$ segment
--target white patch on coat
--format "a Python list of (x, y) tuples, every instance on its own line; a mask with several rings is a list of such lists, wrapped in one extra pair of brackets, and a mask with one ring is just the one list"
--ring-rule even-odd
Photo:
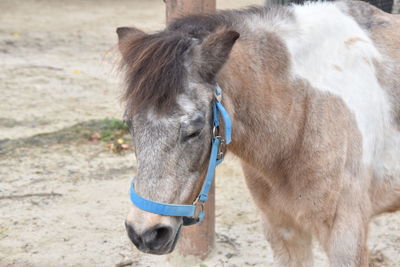
[(377, 156), (381, 155), (384, 149), (385, 135), (390, 125), (390, 105), (384, 90), (379, 84), (375, 74), (374, 60), (381, 61), (382, 57), (367, 34), (359, 26), (353, 18), (343, 13), (332, 3), (317, 3), (301, 6), (294, 6), (293, 10), (296, 22), (292, 26), (292, 31), (284, 33), (283, 36), (292, 58), (292, 73), (309, 81), (312, 86), (322, 91), (326, 91), (340, 97), (354, 114), (363, 139), (363, 162), (368, 165), (374, 162)]
[(256, 15), (245, 17), (244, 25), (246, 26), (246, 31), (249, 31), (253, 33), (261, 32), (265, 32), (266, 28), (270, 32), (274, 32), (278, 34), (289, 31), (292, 28), (290, 23), (291, 19), (290, 17), (284, 17), (279, 13), (279, 9), (272, 9), (266, 13), (262, 16)]
[(177, 102), (180, 108), (184, 113), (184, 114), (186, 114), (179, 118), (181, 123), (187, 122), (191, 119), (192, 115), (196, 110), (196, 106), (194, 102), (187, 96), (184, 94), (177, 96)]
[(280, 14), (272, 14), (266, 17), (252, 16), (244, 22), (248, 29), (255, 34), (262, 34), (261, 32), (273, 32), (280, 36), (286, 44), (291, 56), (291, 70), (293, 75), (305, 79), (316, 89), (328, 92), (341, 98), (355, 116), (358, 128), (362, 134), (363, 154), (362, 160), (365, 165), (373, 166), (376, 177), (396, 178), (400, 180), (400, 132), (395, 129), (391, 111), (391, 105), (385, 91), (378, 82), (373, 62), (381, 62), (388, 61), (385, 55), (381, 55), (366, 32), (360, 27), (352, 17), (342, 12), (344, 3), (318, 2), (310, 2), (303, 5), (293, 5), (289, 7), (294, 16), (294, 20), (282, 18)]
[(177, 102), (180, 107), (186, 114), (190, 114), (194, 112), (196, 110), (196, 106), (190, 98), (184, 94), (182, 94), (177, 97)]

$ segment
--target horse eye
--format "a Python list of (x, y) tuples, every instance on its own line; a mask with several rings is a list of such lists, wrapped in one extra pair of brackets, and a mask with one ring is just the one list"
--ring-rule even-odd
[(201, 130), (199, 130), (197, 131), (192, 133), (187, 136), (186, 138), (189, 139), (196, 137), (200, 135)]
[(190, 139), (193, 139), (197, 137), (201, 134), (203, 127), (204, 129), (205, 121), (203, 113), (199, 113), (194, 116), (193, 116), (190, 121), (188, 121), (182, 124), (181, 133), (181, 140), (184, 142)]
[(191, 139), (193, 139), (197, 137), (201, 134), (201, 129), (199, 129), (195, 131), (188, 134), (184, 134), (182, 137), (182, 142), (185, 142)]

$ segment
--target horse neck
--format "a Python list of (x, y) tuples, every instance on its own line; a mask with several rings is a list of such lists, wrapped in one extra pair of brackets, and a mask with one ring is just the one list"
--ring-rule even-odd
[(259, 47), (255, 48), (253, 43), (248, 44), (238, 43), (232, 52), (230, 58), (219, 75), (218, 80), (224, 92), (223, 101), (228, 111), (232, 116), (233, 122), (232, 143), (227, 148), (247, 163), (257, 168), (267, 168), (278, 165), (281, 161), (290, 156), (301, 136), (301, 129), (305, 119), (306, 95), (306, 84), (289, 77), (289, 62), (285, 47), (276, 42), (261, 52)]

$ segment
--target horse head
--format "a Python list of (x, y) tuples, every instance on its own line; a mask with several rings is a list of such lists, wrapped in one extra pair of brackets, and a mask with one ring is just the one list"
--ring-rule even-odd
[[(215, 77), (226, 61), (235, 42), (239, 36), (237, 32), (224, 29), (217, 30), (199, 39), (183, 32), (167, 30), (152, 34), (147, 34), (135, 28), (118, 28), (119, 46), (122, 56), (122, 67), (125, 73), (126, 87), (124, 98), (126, 105), (125, 119), (129, 126), (133, 139), (138, 167), (136, 177), (133, 182), (135, 193), (143, 198), (156, 202), (181, 205), (195, 202), (202, 187), (207, 168), (213, 135), (213, 102), (215, 98)], [(126, 219), (126, 226), (129, 237), (139, 250), (149, 253), (158, 254), (170, 253), (175, 247), (183, 221), (182, 216), (168, 216), (143, 210), (133, 205)]]

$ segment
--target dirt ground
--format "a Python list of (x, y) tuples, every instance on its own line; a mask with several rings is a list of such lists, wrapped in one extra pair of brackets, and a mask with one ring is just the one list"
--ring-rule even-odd
[[(0, 266), (112, 266), (123, 261), (133, 260), (132, 266), (169, 266), (175, 256), (153, 256), (138, 252), (130, 243), (125, 233), (123, 222), (130, 204), (127, 192), (130, 178), (135, 172), (135, 159), (131, 150), (118, 154), (110, 152), (103, 142), (90, 142), (86, 140), (64, 141), (18, 145), (20, 140), (27, 140), (36, 134), (54, 132), (81, 122), (106, 118), (121, 118), (122, 110), (118, 98), (120, 94), (119, 78), (115, 70), (116, 54), (115, 27), (133, 25), (146, 30), (162, 29), (164, 21), (164, 5), (162, 0), (132, 0), (104, 1), (0, 0), (0, 205)], [(208, 260), (192, 266), (272, 266), (272, 253), (262, 234), (258, 215), (244, 183), (238, 161), (230, 156), (217, 172), (217, 203), (216, 248)], [(372, 222), (370, 228), (369, 247), (371, 251), (372, 266), (400, 266), (400, 213), (383, 215)], [(239, 7), (264, 1), (250, 1), (218, 0), (219, 8)], [(316, 266), (326, 266), (327, 260), (317, 245), (315, 249)], [(1, 199), (5, 196), (46, 192), (51, 195), (9, 199)], [(16, 144), (11, 150), (5, 145)]]

